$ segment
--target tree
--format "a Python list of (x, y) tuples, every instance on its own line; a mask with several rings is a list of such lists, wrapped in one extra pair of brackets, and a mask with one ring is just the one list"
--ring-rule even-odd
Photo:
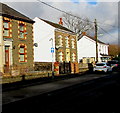
[(69, 13), (65, 14), (62, 15), (64, 24), (68, 27), (67, 28), (74, 32), (78, 34), (78, 41), (80, 36), (81, 36), (82, 32), (87, 32), (88, 35), (90, 33), (88, 32), (94, 28), (94, 24), (90, 22), (88, 18), (86, 18), (82, 19), (81, 17), (77, 16), (71, 16), (74, 14), (71, 13), (67, 14)]
[(120, 53), (120, 46), (114, 44), (110, 44), (112, 45), (109, 45), (109, 55), (114, 56), (112, 57), (117, 57)]

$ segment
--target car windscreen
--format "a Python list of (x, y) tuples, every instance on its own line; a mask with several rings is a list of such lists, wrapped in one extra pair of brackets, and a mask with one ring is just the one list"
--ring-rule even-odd
[(98, 64), (95, 65), (97, 66), (104, 66), (106, 64), (100, 63)]

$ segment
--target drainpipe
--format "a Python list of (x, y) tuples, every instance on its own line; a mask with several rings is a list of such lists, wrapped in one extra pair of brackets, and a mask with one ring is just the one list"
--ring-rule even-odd
[(3, 74), (4, 70), (3, 69), (4, 65), (3, 54), (4, 54), (3, 51), (4, 47), (3, 34), (3, 18), (4, 17), (0, 16), (0, 72), (2, 72)]

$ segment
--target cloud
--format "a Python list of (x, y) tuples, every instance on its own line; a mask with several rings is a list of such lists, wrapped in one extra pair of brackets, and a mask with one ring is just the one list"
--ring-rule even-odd
[[(104, 37), (103, 39), (110, 42), (110, 43), (115, 42), (118, 36), (117, 33), (117, 27), (112, 27), (114, 26), (118, 26), (118, 6), (117, 2), (99, 2), (99, 0), (96, 1), (97, 3), (93, 5), (93, 4), (86, 2), (81, 2), (84, 0), (79, 0), (80, 3), (73, 3), (77, 0), (74, 1), (68, 0), (50, 0), (52, 1), (47, 3), (60, 9), (67, 12), (72, 12), (75, 16), (76, 14), (82, 18), (87, 17), (91, 20), (90, 21), (94, 22), (95, 17), (96, 18), (99, 26), (102, 27), (100, 28), (98, 29), (98, 34), (100, 34), (102, 33)], [(18, 11), (33, 19), (34, 18), (37, 16), (48, 20), (51, 21), (58, 23), (59, 19), (62, 15), (62, 12), (60, 12), (43, 4), (39, 2), (8, 2), (10, 3), (6, 3)], [(106, 33), (101, 29), (102, 28), (106, 31), (110, 34), (111, 34), (111, 36)], [(62, 1), (67, 1), (65, 2), (60, 2)], [(110, 38), (114, 36), (115, 38)], [(53, 1), (58, 1), (56, 2), (52, 2)], [(95, 3), (95, 0), (94, 1)], [(94, 34), (94, 31), (93, 32)], [(112, 40), (113, 39), (115, 40)]]
[(106, 43), (113, 44), (118, 44), (118, 31), (116, 30), (114, 31), (110, 34), (105, 33), (102, 37), (99, 37), (100, 40)]

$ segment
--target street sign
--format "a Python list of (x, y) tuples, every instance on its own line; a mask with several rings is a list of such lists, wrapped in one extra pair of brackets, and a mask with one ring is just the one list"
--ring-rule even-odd
[(54, 53), (54, 48), (52, 46), (51, 51), (51, 53)]

